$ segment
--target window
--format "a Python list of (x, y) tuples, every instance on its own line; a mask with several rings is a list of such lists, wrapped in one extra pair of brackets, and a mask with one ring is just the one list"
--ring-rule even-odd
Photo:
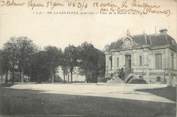
[(158, 53), (160, 54), (155, 54), (155, 68), (158, 69), (162, 69), (162, 54)]
[(119, 58), (117, 58), (117, 67), (119, 67)]
[(156, 80), (158, 82), (160, 82), (161, 81), (161, 77), (158, 76)]
[(112, 56), (109, 57), (110, 63), (110, 68), (112, 71)]
[(142, 56), (139, 56), (139, 64), (141, 67), (143, 63), (142, 59)]
[(171, 57), (171, 64), (173, 70), (174, 68), (174, 54), (172, 52)]

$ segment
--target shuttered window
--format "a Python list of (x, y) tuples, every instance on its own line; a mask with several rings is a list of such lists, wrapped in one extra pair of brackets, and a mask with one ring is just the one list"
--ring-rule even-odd
[(117, 58), (117, 67), (119, 67), (119, 58)]
[(139, 56), (139, 65), (142, 66), (143, 64), (142, 56)]
[(171, 64), (173, 70), (174, 68), (174, 54), (172, 52), (171, 57)]
[(162, 54), (158, 53), (159, 54), (155, 54), (155, 68), (158, 69), (162, 69)]

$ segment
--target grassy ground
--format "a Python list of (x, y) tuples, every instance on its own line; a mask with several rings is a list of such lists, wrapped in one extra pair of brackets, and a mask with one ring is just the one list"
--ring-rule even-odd
[[(2, 87), (0, 87), (0, 117), (10, 116), (21, 117), (19, 116), (26, 117), (72, 117), (127, 117), (175, 117), (175, 110), (176, 112), (175, 104), (165, 103), (154, 102), (140, 101), (130, 100), (111, 98), (96, 97), (84, 96), (69, 95), (59, 94), (48, 94), (40, 93), (40, 91), (25, 90), (9, 89)], [(168, 95), (175, 94), (177, 93), (172, 91), (169, 94), (169, 90), (165, 90), (167, 91), (160, 92), (166, 94), (168, 91)], [(158, 92), (157, 90), (156, 93)]]
[(141, 89), (136, 91), (139, 91), (146, 92), (154, 94), (159, 96), (164, 97), (171, 100), (176, 101), (176, 88), (174, 87), (166, 87), (164, 88), (149, 89)]

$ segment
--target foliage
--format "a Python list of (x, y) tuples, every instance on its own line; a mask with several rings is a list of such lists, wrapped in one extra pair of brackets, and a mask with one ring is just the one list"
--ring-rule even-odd
[(66, 56), (64, 52), (62, 52), (61, 59), (61, 64), (60, 65), (62, 69), (63, 73), (63, 79), (65, 83), (66, 81), (66, 74), (67, 76), (69, 72), (67, 63)]
[[(17, 53), (18, 55), (17, 43), (16, 45), (17, 41), (15, 38), (11, 38), (8, 42), (4, 44), (3, 53), (3, 62), (5, 62), (4, 66), (3, 64), (3, 68), (5, 71), (7, 75), (9, 70), (10, 71), (12, 72), (12, 78), (11, 80), (13, 85), (14, 81), (14, 77), (15, 67), (16, 66), (18, 61), (17, 60)], [(7, 81), (7, 76), (6, 78), (6, 83)]]
[(35, 50), (35, 45), (33, 43), (29, 38), (25, 37), (12, 37), (8, 42), (4, 44), (3, 52), (3, 56), (5, 63), (3, 69), (5, 69), (7, 73), (8, 71), (8, 70), (12, 72), (12, 84), (14, 81), (14, 74), (15, 70), (19, 71), (21, 75), (20, 76), (23, 82), (23, 78), (25, 71), (23, 70), (26, 70), (26, 74), (28, 70), (23, 68), (28, 68), (28, 64), (29, 66), (31, 56), (32, 56), (36, 49)]
[(2, 50), (0, 50), (0, 77), (1, 79), (4, 73), (4, 71), (2, 70), (4, 70), (2, 66), (3, 65), (3, 61)]
[(5, 82), (7, 85), (8, 81), (8, 71), (10, 68), (10, 66), (7, 53), (6, 52), (2, 50), (0, 53), (0, 70), (1, 74), (0, 72), (1, 77), (3, 75), (5, 75)]
[(61, 49), (56, 48), (58, 47), (51, 46), (47, 46), (45, 49), (46, 55), (47, 53), (46, 60), (47, 58), (46, 65), (49, 67), (50, 71), (50, 78), (52, 82), (54, 82), (56, 71), (58, 66), (61, 64), (62, 60), (61, 57), (62, 59), (62, 53)]
[(44, 47), (46, 48), (42, 51), (40, 51), (33, 56), (32, 63), (32, 79), (30, 80), (40, 82), (46, 81), (44, 82), (49, 81), (53, 82), (55, 81), (56, 71), (61, 62), (61, 57), (62, 53), (61, 49), (56, 48), (58, 47), (51, 46), (47, 46), (49, 47)]
[(47, 61), (47, 53), (45, 51), (41, 51), (33, 55), (32, 59), (32, 63), (31, 67), (32, 67), (31, 71), (32, 69), (31, 74), (32, 72), (31, 77), (31, 81), (35, 81), (41, 83), (39, 82), (47, 81), (49, 80), (50, 74), (50, 70), (47, 64), (46, 65)]
[(21, 75), (19, 76), (22, 78), (20, 78), (23, 83), (24, 77), (23, 79), (24, 75), (30, 75), (29, 69), (30, 67), (32, 56), (36, 51), (37, 53), (37, 48), (29, 38), (25, 37), (20, 37), (18, 38), (17, 39), (17, 45), (18, 49), (17, 47), (18, 51), (17, 50), (18, 54), (17, 53), (18, 60), (18, 67)]
[(78, 64), (78, 60), (77, 62), (78, 58), (78, 51), (77, 47), (76, 47), (72, 45), (68, 45), (70, 46), (66, 47), (64, 51), (65, 61), (66, 64), (65, 67), (67, 66), (71, 75), (71, 82), (73, 82), (72, 76), (73, 78), (73, 74), (74, 66), (75, 68)]
[(101, 51), (95, 48), (92, 44), (85, 42), (80, 45), (81, 46), (76, 47), (72, 45), (70, 45), (64, 49), (64, 51), (61, 50), (61, 49), (54, 46), (48, 46), (43, 49), (44, 50), (39, 50), (37, 46), (27, 37), (12, 37), (9, 41), (4, 44), (4, 48), (0, 51), (0, 74), (3, 75), (5, 74), (7, 79), (7, 77), (9, 70), (12, 74), (12, 78), (11, 80), (13, 84), (14, 80), (15, 74), (19, 74), (19, 76), (22, 82), (24, 81), (23, 79), (24, 75), (25, 75), (31, 78), (29, 80), (38, 82), (49, 81), (54, 82), (56, 77), (57, 69), (60, 65), (63, 71), (64, 81), (65, 82), (66, 81), (65, 76), (68, 75), (68, 83), (69, 81), (69, 75), (70, 77), (70, 81), (73, 82), (73, 76), (74, 68), (79, 67), (79, 69), (80, 73), (86, 75), (86, 78), (87, 82), (97, 82), (97, 78), (103, 78), (104, 76), (105, 60), (104, 53)]
[(5, 59), (4, 53), (1, 49), (0, 52), (0, 75), (4, 75), (6, 73), (4, 72), (8, 70), (8, 65), (7, 67), (8, 63), (7, 65), (7, 59)]
[(101, 75), (101, 73), (103, 77), (104, 73), (104, 56), (103, 52), (102, 52), (95, 48), (94, 47), (93, 45), (86, 42), (85, 42), (83, 43), (82, 43), (80, 47), (77, 48), (79, 48), (80, 56), (81, 61), (80, 66), (83, 70), (86, 76), (87, 83), (88, 82), (97, 82), (97, 77)]

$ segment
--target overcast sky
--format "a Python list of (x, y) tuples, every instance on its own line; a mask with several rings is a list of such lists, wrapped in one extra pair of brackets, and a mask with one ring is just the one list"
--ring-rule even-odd
[(170, 35), (177, 40), (177, 9), (175, 0), (160, 0), (159, 5), (160, 3), (162, 8), (169, 8), (171, 11), (171, 15), (167, 17), (163, 15), (148, 15), (142, 16), (136, 15), (36, 15), (32, 13), (30, 9), (22, 8), (0, 8), (0, 48), (10, 37), (27, 36), (35, 42), (38, 46), (43, 47), (49, 45), (51, 45), (63, 48), (69, 44), (78, 45), (85, 41), (92, 43), (96, 48), (103, 49), (105, 45), (117, 40), (119, 38), (126, 35), (127, 28), (132, 35), (146, 33), (155, 33), (155, 26), (157, 31), (161, 28), (167, 28)]

